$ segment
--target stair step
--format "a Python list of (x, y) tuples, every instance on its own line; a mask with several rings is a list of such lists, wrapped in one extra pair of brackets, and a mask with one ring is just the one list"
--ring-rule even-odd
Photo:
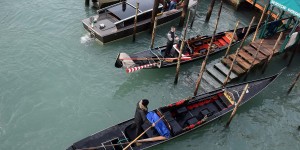
[[(244, 71), (246, 70), (244, 70), (239, 66), (236, 64), (234, 64), (233, 67), (232, 71), (236, 73), (238, 76), (246, 72)], [(224, 58), (220, 61), (228, 67), (230, 67), (232, 63), (232, 62), (233, 61), (228, 58)]]
[[(244, 50), (248, 53), (254, 57), (257, 51), (252, 47), (250, 46), (245, 46), (241, 49)], [(264, 53), (259, 52), (257, 56), (257, 59), (261, 61), (267, 58), (268, 57), (263, 54)]]
[(209, 67), (208, 69), (207, 67), (207, 72), (213, 77), (216, 79), (217, 79), (217, 81), (221, 84), (223, 84), (226, 78), (226, 76), (225, 76), (219, 71), (213, 67)]
[[(249, 63), (248, 63), (239, 56), (237, 56), (236, 61), (237, 64), (241, 66), (244, 70), (247, 70), (251, 67)], [(232, 61), (233, 60), (235, 56), (233, 55), (229, 55), (229, 57)]]
[(207, 92), (208, 92), (212, 91), (216, 88), (212, 85), (207, 81), (203, 78), (202, 77), (201, 83), (201, 87)]
[[(253, 62), (253, 65), (255, 65), (259, 63), (260, 63), (257, 59), (253, 58), (256, 56), (252, 56), (246, 52), (241, 50), (240, 52), (239, 50), (239, 56), (240, 56), (250, 64)], [(253, 61), (254, 59), (254, 63)]]
[(212, 77), (205, 71), (203, 74), (203, 80), (204, 78), (207, 82), (208, 83), (213, 87), (216, 89), (217, 88), (221, 87), (222, 86), (217, 80)]
[[(269, 48), (264, 47), (264, 43), (263, 42), (260, 48), (260, 51), (267, 56), (271, 54), (272, 53), (272, 49), (267, 49)], [(250, 44), (250, 45), (256, 49), (257, 50), (259, 46), (259, 42), (257, 41), (255, 41)]]
[[(216, 63), (214, 67), (220, 71), (220, 73), (221, 71), (223, 75), (227, 76), (229, 74), (229, 70), (230, 68), (225, 66), (223, 63), (217, 63), (217, 65)], [(233, 79), (239, 77), (233, 72), (230, 73), (230, 78)]]

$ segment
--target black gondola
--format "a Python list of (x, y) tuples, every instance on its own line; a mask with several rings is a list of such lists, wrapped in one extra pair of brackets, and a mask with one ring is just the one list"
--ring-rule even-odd
[[(135, 150), (148, 148), (168, 141), (186, 133), (201, 127), (233, 110), (235, 103), (239, 98), (246, 84), (250, 85), (242, 100), (241, 105), (248, 101), (268, 86), (273, 81), (277, 78), (279, 74), (277, 74), (270, 77), (234, 85), (229, 86), (225, 88), (221, 88), (211, 92), (195, 96), (185, 100), (181, 100), (175, 103), (151, 111), (160, 116), (164, 116), (161, 122), (167, 127), (170, 132), (170, 137), (165, 140), (150, 142), (145, 142), (138, 146), (135, 144), (131, 145), (128, 149)], [(102, 150), (109, 149), (122, 150), (131, 141), (135, 140), (135, 129), (131, 128), (134, 119), (130, 119), (89, 136), (75, 143), (67, 149), (69, 150), (90, 149), (98, 149)], [(154, 127), (147, 131), (144, 138), (151, 138), (159, 135)], [(146, 130), (150, 125), (144, 124), (142, 129)]]
[[(174, 44), (171, 53), (172, 57), (168, 58), (164, 58), (164, 53), (166, 46), (159, 47), (139, 52), (132, 54), (120, 53), (117, 58), (115, 65), (118, 68), (125, 67), (127, 72), (132, 72), (144, 68), (161, 68), (173, 66), (177, 65), (177, 56), (178, 58), (180, 44)], [(203, 58), (204, 58), (208, 50), (209, 44), (212, 36), (201, 36), (199, 35), (192, 38), (188, 39), (185, 45), (181, 59), (182, 64), (186, 63)], [(248, 28), (249, 27), (243, 28), (238, 28), (235, 35), (233, 35), (233, 30), (231, 30), (224, 32), (217, 33), (214, 40), (210, 54), (214, 54), (227, 49), (229, 45), (231, 38), (233, 37), (232, 45), (238, 44), (244, 37)], [(253, 25), (250, 30), (248, 36), (255, 32), (257, 25)]]

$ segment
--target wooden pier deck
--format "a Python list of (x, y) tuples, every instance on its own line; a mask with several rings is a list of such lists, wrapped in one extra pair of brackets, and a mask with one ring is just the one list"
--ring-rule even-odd
[[(273, 46), (274, 46), (279, 36), (279, 33), (272, 37), (264, 40), (262, 44), (258, 53), (257, 53), (257, 49), (261, 41), (261, 39), (256, 40), (247, 45), (243, 46), (240, 50), (238, 54), (235, 62), (233, 66), (231, 74), (229, 78), (229, 82), (242, 76), (251, 68), (254, 68), (258, 66), (263, 64), (269, 57), (272, 53)], [(224, 58), (219, 61), (215, 61), (209, 64), (208, 65), (206, 70), (204, 73), (202, 80), (203, 81), (201, 85), (202, 89), (206, 90), (206, 92), (211, 90), (215, 88), (218, 88), (222, 86), (228, 74), (233, 60), (234, 60), (235, 54), (231, 54)], [(284, 41), (285, 37), (290, 31), (285, 31), (283, 35), (276, 48), (274, 51), (274, 55), (278, 54), (280, 48)], [(254, 59), (253, 67), (251, 64)], [(256, 52), (258, 56), (255, 58)]]

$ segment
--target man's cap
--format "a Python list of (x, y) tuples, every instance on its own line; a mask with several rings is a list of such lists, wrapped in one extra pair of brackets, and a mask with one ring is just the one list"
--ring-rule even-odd
[(149, 104), (149, 100), (145, 99), (143, 99), (142, 102), (143, 105), (146, 106)]

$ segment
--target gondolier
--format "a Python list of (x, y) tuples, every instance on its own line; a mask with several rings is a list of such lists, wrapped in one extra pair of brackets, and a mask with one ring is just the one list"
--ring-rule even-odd
[[(148, 113), (148, 109), (147, 107), (149, 103), (149, 100), (145, 99), (140, 100), (137, 104), (136, 110), (135, 114), (133, 127), (136, 128), (136, 137), (137, 137), (143, 132), (142, 125), (145, 123), (151, 124), (146, 117), (147, 113)], [(155, 126), (155, 124), (152, 124), (152, 126)]]
[(170, 52), (174, 43), (174, 40), (178, 40), (179, 39), (177, 35), (175, 34), (176, 28), (173, 26), (172, 26), (170, 31), (169, 31), (167, 35), (167, 39), (168, 39), (166, 48), (164, 56), (166, 59), (166, 57), (170, 57)]

